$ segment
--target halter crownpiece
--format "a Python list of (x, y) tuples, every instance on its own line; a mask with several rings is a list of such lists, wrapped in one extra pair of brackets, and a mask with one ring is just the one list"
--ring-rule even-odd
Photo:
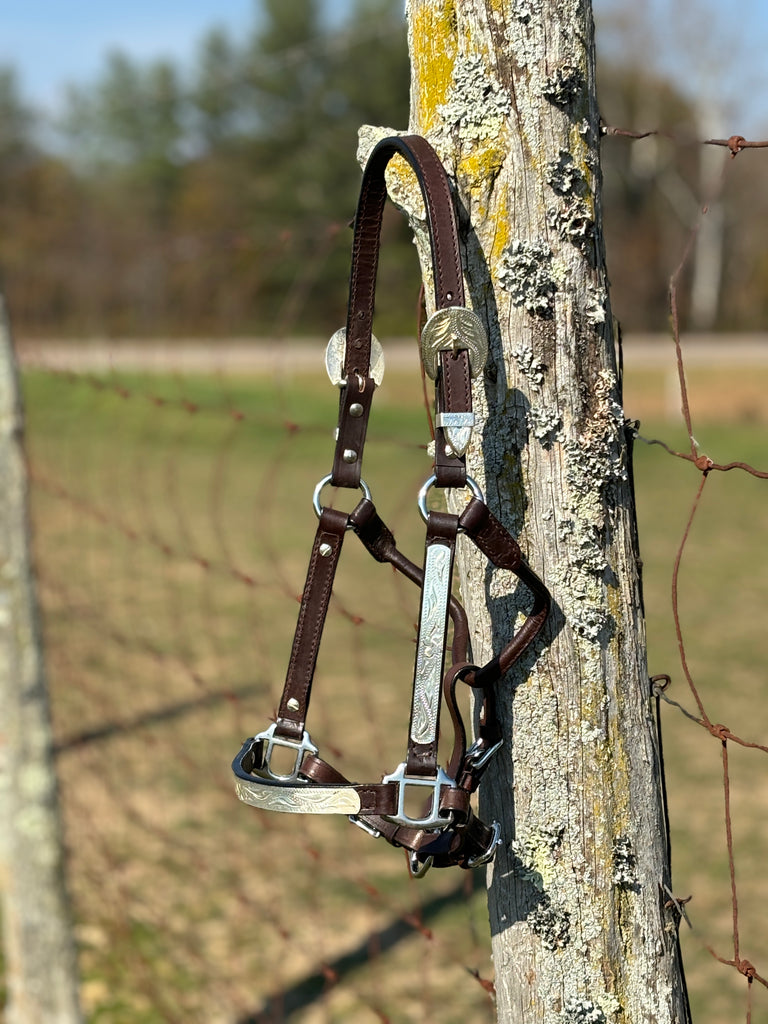
[[(501, 837), (498, 823), (484, 824), (474, 813), (470, 799), (503, 739), (495, 712), (495, 685), (539, 634), (549, 612), (550, 596), (542, 581), (525, 563), (518, 544), (488, 509), (479, 486), (466, 474), (466, 453), (474, 424), (471, 383), (482, 371), (489, 351), (483, 325), (475, 313), (466, 308), (455, 214), (447, 177), (434, 149), (420, 136), (387, 137), (373, 149), (364, 171), (354, 228), (347, 324), (333, 335), (326, 350), (326, 367), (332, 382), (341, 389), (333, 468), (317, 485), (312, 499), (318, 522), (276, 722), (246, 741), (232, 764), (238, 798), (261, 809), (292, 813), (345, 814), (367, 833), (408, 850), (411, 874), (420, 876), (432, 865), (472, 868), (491, 860)], [(409, 728), (404, 760), (374, 784), (353, 784), (321, 757), (305, 726), (319, 647), (343, 542), (348, 532), (352, 532), (377, 561), (389, 564), (420, 588), (421, 598)], [(435, 446), (433, 471), (419, 493), (417, 504), (426, 527), (424, 567), (417, 566), (398, 549), (394, 537), (377, 512), (361, 470), (372, 397), (383, 376), (383, 350), (371, 332), (382, 217), (386, 198), (385, 169), (393, 156), (402, 155), (414, 171), (424, 199), (433, 270), (435, 311), (421, 333), (422, 358), (427, 375), (435, 382)], [(509, 643), (483, 667), (470, 661), (467, 614), (451, 593), (457, 535), (465, 534), (495, 567), (512, 571), (533, 595), (532, 609)], [(469, 747), (455, 691), (459, 681), (476, 689), (480, 711), (476, 738)], [(430, 511), (427, 498), (432, 488), (466, 488), (472, 496), (461, 513)], [(360, 490), (362, 497), (350, 514), (323, 505), (322, 496), (326, 485)], [(443, 701), (453, 724), (454, 740), (450, 757), (442, 762), (437, 751)], [(453, 628), (447, 671), (445, 666), (450, 624)], [(414, 814), (413, 798), (423, 799), (422, 809)]]

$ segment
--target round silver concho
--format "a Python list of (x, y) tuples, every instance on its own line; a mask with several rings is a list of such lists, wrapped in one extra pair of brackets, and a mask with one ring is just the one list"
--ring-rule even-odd
[[(346, 351), (346, 328), (342, 327), (334, 333), (328, 343), (325, 354), (325, 362), (326, 370), (333, 386), (344, 386), (345, 382), (344, 371), (344, 366)], [(382, 347), (377, 338), (372, 333), (369, 375), (375, 382), (377, 386), (381, 385), (384, 373), (384, 356)]]
[(488, 344), (485, 330), (478, 316), (471, 310), (464, 307), (448, 307), (437, 311), (429, 317), (423, 329), (421, 338), (422, 358), (426, 372), (433, 381), (437, 377), (439, 352), (468, 350), (472, 377), (476, 378), (482, 371), (486, 363), (488, 352)]

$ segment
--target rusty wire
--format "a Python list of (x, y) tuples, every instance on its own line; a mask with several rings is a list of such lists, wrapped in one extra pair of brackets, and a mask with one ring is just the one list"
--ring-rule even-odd
[(677, 144), (702, 145), (724, 147), (730, 150), (731, 158), (735, 158), (739, 153), (746, 149), (755, 149), (768, 148), (768, 140), (758, 141), (751, 141), (739, 134), (734, 134), (726, 139), (712, 138), (708, 139), (684, 138), (669, 132), (658, 130), (637, 131), (606, 125), (601, 125), (601, 134), (605, 136), (615, 136), (627, 138), (636, 141), (651, 137), (662, 137)]
[[(731, 803), (731, 779), (728, 754), (728, 742), (768, 754), (768, 746), (736, 735), (724, 724), (714, 722), (709, 715), (690, 668), (681, 622), (678, 584), (681, 566), (693, 523), (701, 503), (706, 484), (711, 473), (738, 469), (760, 479), (768, 479), (768, 473), (742, 461), (718, 463), (699, 451), (693, 428), (681, 335), (680, 316), (677, 298), (679, 281), (690, 260), (704, 217), (724, 186), (728, 164), (724, 163), (722, 172), (710, 195), (703, 198), (699, 220), (690, 231), (680, 261), (670, 277), (668, 295), (672, 341), (675, 347), (675, 360), (682, 411), (690, 446), (690, 452), (679, 452), (660, 439), (647, 439), (637, 434), (638, 439), (647, 444), (659, 446), (672, 456), (692, 463), (701, 474), (674, 560), (671, 583), (673, 619), (682, 672), (699, 714), (693, 713), (667, 695), (669, 676), (655, 677), (651, 682), (655, 696), (707, 731), (720, 745), (722, 766), (724, 831), (727, 849), (732, 923), (732, 956), (726, 957), (707, 945), (708, 952), (720, 963), (733, 968), (747, 980), (746, 1024), (752, 1022), (752, 988), (755, 981), (768, 989), (768, 980), (749, 960), (742, 956), (739, 923), (739, 905)], [(749, 141), (736, 133), (725, 139), (684, 139), (662, 131), (636, 131), (603, 125), (602, 135), (621, 137), (636, 141), (652, 136), (662, 136), (678, 144), (696, 144), (726, 147), (732, 161), (743, 149), (768, 149), (768, 141)]]

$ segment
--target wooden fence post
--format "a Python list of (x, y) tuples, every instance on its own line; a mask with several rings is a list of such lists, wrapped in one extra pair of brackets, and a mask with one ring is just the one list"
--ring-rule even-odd
[(0, 708), (0, 884), (2, 894), (3, 950), (7, 995), (6, 1024), (81, 1024), (74, 943), (64, 883), (63, 856), (47, 692), (36, 598), (31, 567), (28, 523), (26, 466), (22, 446), (22, 412), (10, 331), (4, 306), (0, 297)]
[[(596, 102), (592, 11), (589, 0), (409, 0), (407, 6), (412, 73), (411, 130), (428, 137), (456, 184), (469, 297), (488, 327), (492, 358), (474, 394), (481, 421), (467, 463), (495, 512), (516, 535), (553, 594), (554, 608), (543, 642), (499, 687), (507, 743), (483, 783), (485, 816), (502, 822), (505, 841), (488, 876), (499, 1020), (508, 1024), (671, 1024), (689, 1019), (677, 934), (678, 919), (669, 895), (668, 849), (646, 657), (629, 442), (626, 435), (601, 232), (600, 121)], [(474, 658), (481, 664), (505, 640), (524, 596), (470, 548), (460, 555), (461, 588), (472, 621)]]

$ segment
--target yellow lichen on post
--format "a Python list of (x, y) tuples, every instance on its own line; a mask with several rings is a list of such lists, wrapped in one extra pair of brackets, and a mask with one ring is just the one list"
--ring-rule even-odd
[(491, 143), (466, 149), (460, 156), (455, 175), (465, 191), (473, 196), (481, 204), (478, 213), (481, 221), (485, 221), (488, 211), (487, 206), (495, 181), (502, 169), (504, 160), (504, 139), (498, 138)]
[(419, 125), (421, 133), (428, 136), (440, 120), (439, 108), (445, 103), (451, 87), (454, 63), (458, 52), (458, 35), (454, 0), (438, 0), (438, 2), (424, 2), (413, 6), (410, 12), (409, 27), (409, 43), (412, 67), (412, 122)]

